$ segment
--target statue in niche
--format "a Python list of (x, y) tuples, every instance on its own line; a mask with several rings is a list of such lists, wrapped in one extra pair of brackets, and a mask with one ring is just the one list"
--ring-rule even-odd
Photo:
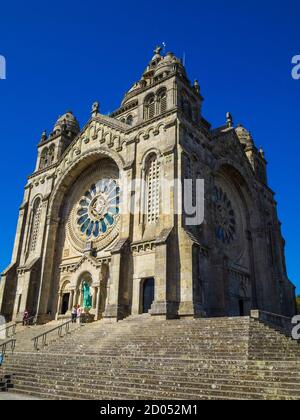
[(92, 307), (92, 297), (90, 287), (87, 281), (84, 281), (83, 284), (82, 288), (83, 298), (83, 306), (85, 311), (88, 312), (89, 312)]

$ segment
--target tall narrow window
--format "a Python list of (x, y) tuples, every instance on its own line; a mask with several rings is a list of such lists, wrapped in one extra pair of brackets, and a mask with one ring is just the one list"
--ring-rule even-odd
[(55, 155), (55, 147), (53, 143), (49, 148), (44, 148), (41, 153), (39, 169), (43, 169), (53, 164)]
[(133, 116), (131, 115), (129, 115), (126, 120), (126, 124), (130, 125), (131, 127), (133, 124)]
[(54, 144), (52, 144), (49, 149), (48, 154), (48, 165), (49, 165), (53, 164), (55, 155), (55, 148)]
[(36, 249), (37, 242), (39, 230), (41, 211), (41, 207), (42, 205), (40, 197), (35, 202), (33, 207), (32, 214), (32, 219), (30, 236), (29, 249), (29, 253), (33, 253)]
[(166, 89), (164, 89), (160, 91), (157, 96), (157, 108), (158, 114), (164, 113), (167, 109), (167, 94)]
[(48, 148), (44, 148), (46, 149), (43, 149), (41, 153), (39, 169), (43, 169), (47, 166), (48, 162)]
[(155, 98), (154, 94), (150, 94), (152, 95), (148, 96), (145, 102), (144, 109), (144, 119), (147, 120), (153, 118), (155, 115)]
[(147, 194), (147, 213), (146, 215), (148, 223), (156, 223), (159, 218), (159, 214), (160, 210), (159, 208), (160, 202), (160, 169), (157, 156), (154, 154), (149, 157), (147, 164), (146, 174)]

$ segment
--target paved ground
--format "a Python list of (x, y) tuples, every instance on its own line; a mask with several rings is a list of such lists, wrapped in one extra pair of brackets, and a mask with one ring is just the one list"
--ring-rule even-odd
[(37, 398), (28, 396), (20, 394), (5, 392), (0, 392), (0, 401), (3, 400), (40, 400)]

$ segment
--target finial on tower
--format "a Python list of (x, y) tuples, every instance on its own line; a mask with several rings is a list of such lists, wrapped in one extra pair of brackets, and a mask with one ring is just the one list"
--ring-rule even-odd
[(157, 46), (154, 51), (155, 54), (160, 55), (161, 55), (161, 50), (162, 52), (163, 48), (162, 46)]
[(262, 158), (265, 159), (265, 153), (262, 147), (260, 147), (259, 152)]
[(98, 103), (97, 101), (93, 103), (92, 108), (92, 115), (93, 117), (97, 116), (97, 115), (99, 112), (100, 106), (99, 101)]
[(197, 93), (200, 94), (200, 86), (198, 81), (197, 78), (194, 82), (194, 88)]
[(42, 142), (46, 141), (48, 137), (47, 138), (47, 133), (45, 129), (42, 133), (41, 138), (41, 142)]
[(230, 112), (227, 112), (226, 116), (226, 120), (228, 128), (232, 128), (234, 125), (233, 118)]

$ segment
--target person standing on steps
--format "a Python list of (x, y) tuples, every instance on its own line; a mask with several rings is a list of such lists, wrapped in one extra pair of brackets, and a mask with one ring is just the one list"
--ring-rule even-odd
[(82, 318), (83, 310), (80, 305), (78, 305), (77, 310), (77, 320), (79, 324), (82, 322)]
[(72, 318), (72, 323), (76, 323), (77, 317), (77, 308), (78, 307), (74, 306), (71, 313), (72, 317), (71, 320)]
[(29, 318), (29, 311), (26, 309), (23, 316), (23, 326), (28, 326), (29, 324), (29, 320), (28, 322)]

